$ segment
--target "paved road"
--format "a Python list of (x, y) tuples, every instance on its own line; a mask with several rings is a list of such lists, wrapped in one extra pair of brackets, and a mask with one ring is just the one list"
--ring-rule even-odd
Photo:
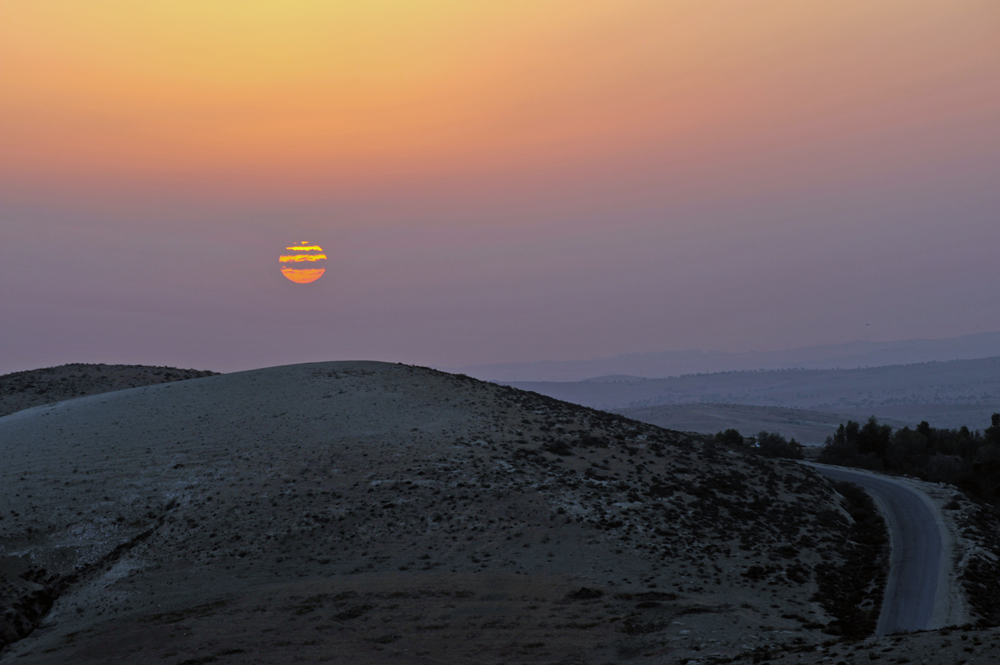
[(943, 556), (943, 549), (947, 539), (932, 510), (917, 491), (886, 477), (839, 467), (812, 465), (819, 471), (832, 479), (852, 482), (865, 488), (876, 500), (885, 513), (891, 534), (892, 546), (891, 566), (876, 634), (883, 635), (903, 631), (925, 630), (934, 627), (935, 610), (946, 610), (939, 605), (947, 601), (947, 590), (939, 587), (946, 580), (941, 567), (948, 562)]

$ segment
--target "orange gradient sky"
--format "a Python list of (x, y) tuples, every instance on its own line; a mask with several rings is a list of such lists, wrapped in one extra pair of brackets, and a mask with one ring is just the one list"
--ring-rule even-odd
[[(206, 336), (247, 335), (247, 352), (229, 360), (189, 359), (214, 368), (360, 355), (443, 364), (600, 355), (710, 345), (729, 350), (846, 341), (862, 333), (849, 313), (860, 297), (865, 319), (887, 306), (878, 334), (887, 339), (1000, 330), (1000, 319), (973, 306), (999, 289), (959, 260), (996, 241), (1000, 147), (1000, 4), (990, 0), (775, 1), (695, 0), (368, 1), (358, 2), (33, 0), (0, 3), (0, 222), (8, 239), (0, 251), (4, 317), (26, 302), (49, 304), (8, 330), (5, 344), (28, 344), (39, 328), (80, 319), (81, 335), (101, 338), (96, 311), (127, 318), (154, 303), (200, 322)], [(323, 280), (327, 300), (307, 329), (271, 330), (256, 312), (298, 304), (256, 281), (256, 270), (273, 272), (273, 248), (298, 236), (314, 238), (339, 258)], [(135, 284), (122, 285), (97, 258), (106, 248), (121, 256), (138, 245), (145, 256)], [(941, 262), (942, 282), (929, 282), (892, 258), (924, 253)], [(39, 275), (13, 247), (42, 243), (62, 258)], [(852, 250), (861, 262), (883, 256), (861, 283), (844, 286)], [(780, 262), (790, 271), (809, 271), (802, 292), (788, 293)], [(741, 335), (724, 331), (725, 312), (748, 317)], [(933, 317), (905, 316), (918, 302), (931, 303)], [(282, 355), (281, 343), (298, 335), (299, 354)], [(116, 321), (113, 331), (162, 326)], [(38, 349), (11, 366), (43, 362)], [(314, 330), (337, 329), (336, 344)], [(78, 353), (101, 355), (96, 340)], [(211, 246), (211, 259), (192, 262)]]
[(41, 0), (29, 3), (5, 3), (0, 12), (0, 116), (3, 171), (27, 182), (132, 177), (235, 181), (245, 178), (281, 185), (379, 184), (383, 179), (474, 172), (542, 171), (660, 148), (696, 161), (766, 142), (820, 134), (872, 132), (901, 123), (930, 124), (945, 114), (966, 113), (974, 121), (998, 96), (983, 80), (996, 75), (1000, 10), (994, 2), (945, 3), (916, 0), (838, 3), (699, 1), (364, 2), (85, 2)]

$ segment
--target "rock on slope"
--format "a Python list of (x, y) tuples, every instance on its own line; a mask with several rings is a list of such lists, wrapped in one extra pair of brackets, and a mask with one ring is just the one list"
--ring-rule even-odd
[(657, 662), (670, 658), (762, 655), (774, 649), (808, 649), (849, 620), (829, 613), (850, 600), (868, 620), (877, 609), (878, 580), (858, 579), (850, 556), (859, 549), (845, 502), (817, 472), (793, 463), (746, 456), (642, 423), (471, 379), (403, 365), (356, 362), (279, 367), (97, 395), (0, 417), (0, 580), (20, 599), (2, 615), (8, 640), (35, 630), (0, 653), (2, 662), (67, 663), (342, 662), (346, 663)]
[(73, 398), (147, 385), (151, 385), (214, 375), (211, 371), (135, 365), (68, 364), (61, 366), (14, 373), (0, 376), (0, 416), (36, 406)]

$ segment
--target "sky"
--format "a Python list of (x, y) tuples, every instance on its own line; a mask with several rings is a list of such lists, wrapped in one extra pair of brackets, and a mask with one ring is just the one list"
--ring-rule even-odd
[[(227, 371), (298, 362), (363, 358), (449, 367), (486, 363), (577, 359), (674, 350), (766, 351), (818, 344), (945, 337), (1000, 330), (1000, 6), (993, 0), (844, 0), (833, 2), (714, 0), (508, 0), (224, 1), (0, 0), (0, 373), (73, 362), (164, 364)], [(304, 242), (321, 248), (327, 258), (321, 279), (301, 285), (284, 278), (278, 257)]]

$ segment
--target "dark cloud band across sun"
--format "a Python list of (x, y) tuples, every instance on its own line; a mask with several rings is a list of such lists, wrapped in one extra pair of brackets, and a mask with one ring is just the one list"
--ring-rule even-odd
[(281, 273), (290, 281), (300, 284), (310, 283), (319, 279), (325, 273), (325, 268), (301, 268), (291, 267), (286, 264), (307, 263), (325, 263), (327, 257), (320, 246), (303, 241), (300, 245), (287, 247), (285, 249), (299, 253), (288, 255), (281, 255), (278, 261), (282, 264)]

